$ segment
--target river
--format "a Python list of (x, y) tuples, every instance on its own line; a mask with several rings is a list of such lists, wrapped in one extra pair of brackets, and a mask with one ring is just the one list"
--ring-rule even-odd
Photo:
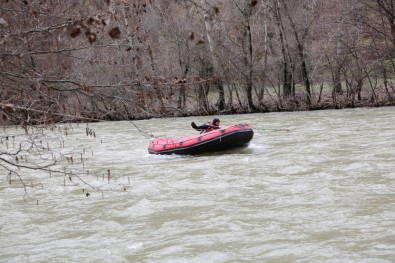
[[(208, 117), (171, 118), (134, 121), (92, 123), (88, 125), (95, 133), (95, 137), (85, 135), (86, 126), (76, 124), (64, 140), (65, 148), (82, 149), (87, 152), (83, 168), (91, 170), (83, 180), (98, 190), (91, 190), (88, 185), (71, 186), (61, 177), (40, 175), (26, 195), (17, 183), (10, 185), (3, 170), (0, 185), (0, 262), (395, 262), (395, 107), (334, 110), (306, 112), (275, 113), (220, 116), (222, 126), (238, 123), (250, 123), (255, 130), (254, 137), (247, 148), (199, 156), (169, 156), (149, 155), (147, 149), (149, 140), (142, 134), (146, 132), (158, 136), (181, 136), (195, 133), (190, 126), (191, 120), (199, 124), (212, 119)], [(111, 173), (110, 182), (106, 176)]]

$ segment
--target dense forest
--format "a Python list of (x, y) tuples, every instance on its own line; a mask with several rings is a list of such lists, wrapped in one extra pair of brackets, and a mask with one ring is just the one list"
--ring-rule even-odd
[(0, 6), (0, 41), (1, 123), (23, 125), (104, 120), (129, 120), (156, 117), (300, 110), (369, 106), (394, 105), (395, 41), (395, 4), (393, 0), (303, 0), (299, 1), (279, 0), (172, 0), (73, 0), (67, 1), (45, 0), (2, 0)]

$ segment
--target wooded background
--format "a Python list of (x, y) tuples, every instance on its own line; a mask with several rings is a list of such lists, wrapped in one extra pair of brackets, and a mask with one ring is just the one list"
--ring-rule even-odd
[(298, 0), (249, 0), (245, 1), (227, 0), (121, 0), (117, 1), (105, 0), (2, 0), (0, 6), (0, 70), (1, 123), (26, 125), (42, 123), (138, 119), (154, 117), (317, 109), (368, 106), (394, 105), (395, 41), (395, 0)]

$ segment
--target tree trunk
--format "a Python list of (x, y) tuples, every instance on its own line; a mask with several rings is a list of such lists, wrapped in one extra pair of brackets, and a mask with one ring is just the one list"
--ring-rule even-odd
[[(214, 84), (218, 91), (219, 98), (218, 101), (218, 109), (220, 110), (224, 110), (225, 106), (225, 94), (222, 79), (220, 75), (218, 58), (217, 58), (214, 41), (211, 36), (212, 31), (211, 18), (210, 14), (208, 12), (209, 8), (204, 8), (204, 15), (203, 13), (204, 19), (205, 31), (208, 43), (210, 56), (210, 64), (213, 66), (212, 75), (209, 77), (214, 79)], [(201, 0), (201, 3), (203, 7), (209, 6), (206, 1), (207, 0)]]
[(255, 105), (254, 105), (252, 97), (253, 75), (253, 63), (252, 52), (253, 54), (252, 41), (251, 29), (248, 17), (246, 20), (247, 45), (246, 60), (247, 71), (246, 78), (246, 88), (248, 104), (249, 108), (253, 111), (257, 110), (256, 109)]
[(290, 56), (288, 52), (288, 48), (286, 40), (284, 36), (284, 28), (279, 7), (279, 5), (278, 1), (275, 1), (275, 18), (278, 29), (280, 31), (279, 35), (281, 46), (281, 51), (283, 59), (282, 63), (283, 71), (283, 95), (284, 97), (288, 97), (294, 94), (293, 91), (292, 81), (293, 77), (292, 72), (291, 61)]
[(283, 3), (285, 11), (293, 31), (293, 33), (295, 37), (298, 54), (300, 60), (302, 77), (305, 85), (306, 95), (306, 100), (308, 105), (311, 105), (311, 85), (309, 76), (308, 67), (306, 62), (306, 58), (304, 54), (304, 41), (308, 31), (307, 29), (303, 30), (302, 35), (302, 36), (298, 35), (300, 34), (296, 27), (295, 23), (290, 14), (285, 1), (283, 0)]
[(343, 94), (343, 89), (341, 83), (341, 70), (338, 68), (336, 68), (334, 74), (333, 78), (334, 86), (334, 92), (337, 94)]

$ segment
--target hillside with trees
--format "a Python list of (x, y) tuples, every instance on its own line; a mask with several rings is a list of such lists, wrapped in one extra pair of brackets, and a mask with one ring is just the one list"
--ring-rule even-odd
[(395, 6), (393, 0), (307, 1), (272, 0), (268, 1), (204, 0), (130, 0), (118, 1), (104, 0), (64, 1), (42, 0), (5, 0), (0, 3), (0, 70), (1, 123), (23, 125), (106, 120), (129, 120), (156, 117), (303, 110), (368, 106), (394, 105), (394, 90)]

